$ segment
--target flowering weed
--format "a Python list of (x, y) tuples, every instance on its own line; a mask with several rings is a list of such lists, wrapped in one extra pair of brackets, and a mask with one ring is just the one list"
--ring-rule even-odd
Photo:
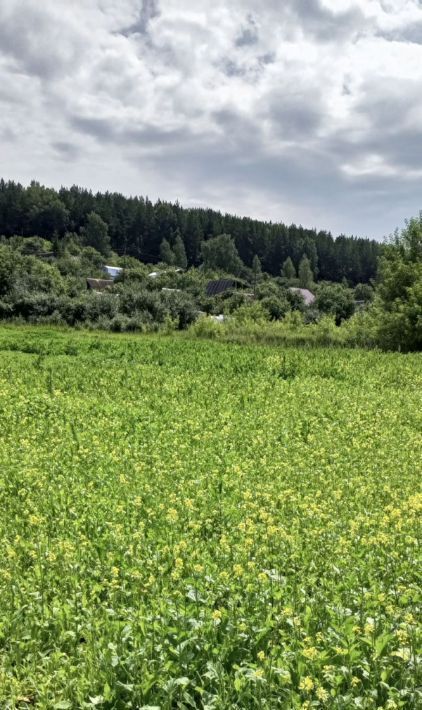
[(0, 541), (0, 708), (203, 708), (223, 710), (230, 708), (420, 708), (420, 546), (421, 356), (342, 350), (281, 350), (175, 338), (96, 335), (3, 327), (0, 331)]

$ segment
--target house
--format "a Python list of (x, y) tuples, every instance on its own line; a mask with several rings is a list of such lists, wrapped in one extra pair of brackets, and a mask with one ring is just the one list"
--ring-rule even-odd
[(211, 297), (217, 296), (228, 291), (244, 286), (243, 282), (237, 279), (219, 279), (208, 282), (206, 289), (206, 296)]
[(309, 290), (305, 288), (301, 288), (291, 287), (288, 290), (293, 293), (296, 293), (302, 296), (306, 306), (310, 306), (311, 305), (315, 302), (316, 298), (316, 296)]
[(107, 279), (87, 278), (87, 289), (95, 292), (96, 293), (100, 293), (110, 287), (114, 283), (112, 279)]
[(103, 268), (107, 275), (113, 280), (123, 272), (123, 268), (114, 266), (104, 265)]

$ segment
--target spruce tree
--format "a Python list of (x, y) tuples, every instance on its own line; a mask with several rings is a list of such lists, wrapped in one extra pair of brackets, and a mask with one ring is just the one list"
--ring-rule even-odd
[(259, 257), (255, 254), (252, 261), (253, 283), (254, 294), (255, 294), (256, 286), (258, 281), (262, 275), (262, 270), (261, 263)]
[(179, 232), (177, 234), (173, 248), (173, 252), (175, 260), (176, 265), (181, 268), (186, 269), (187, 265), (187, 257), (185, 247), (182, 239)]

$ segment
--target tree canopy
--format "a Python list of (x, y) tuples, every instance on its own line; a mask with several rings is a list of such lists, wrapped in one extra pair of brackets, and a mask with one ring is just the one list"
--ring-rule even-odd
[(243, 265), (233, 239), (229, 234), (222, 234), (206, 241), (202, 243), (201, 252), (205, 268), (212, 270), (222, 270), (234, 275), (240, 275)]
[(380, 343), (386, 348), (393, 349), (401, 349), (406, 351), (422, 349), (422, 211), (419, 216), (408, 221), (405, 228), (401, 232), (397, 231), (387, 247), (380, 261), (378, 277), (377, 300)]
[[(148, 198), (138, 197), (127, 198), (118, 193), (95, 193), (77, 186), (56, 191), (34, 182), (26, 188), (18, 183), (0, 180), (0, 234), (9, 237), (17, 234), (26, 237), (39, 236), (61, 245), (67, 233), (81, 235), (84, 230), (91, 230), (94, 220), (97, 224), (97, 239), (102, 231), (99, 245), (102, 254), (110, 247), (120, 255), (133, 256), (144, 262), (155, 263), (160, 260), (160, 246), (164, 238), (168, 241), (181, 267), (184, 262), (180, 240), (186, 253), (186, 266), (198, 266), (201, 260), (201, 244), (221, 234), (230, 234), (243, 264), (251, 268), (254, 255), (259, 257), (264, 272), (277, 277), (288, 257), (296, 271), (304, 253), (309, 260), (314, 276), (322, 280), (341, 281), (344, 276), (350, 285), (368, 282), (376, 276), (377, 260), (382, 246), (373, 240), (343, 236), (333, 237), (330, 232), (307, 229), (301, 226), (267, 222), (234, 216), (209, 209), (189, 208), (159, 200), (154, 204)], [(96, 218), (91, 217), (94, 212), (107, 227), (107, 235)], [(94, 247), (92, 235), (86, 243)]]

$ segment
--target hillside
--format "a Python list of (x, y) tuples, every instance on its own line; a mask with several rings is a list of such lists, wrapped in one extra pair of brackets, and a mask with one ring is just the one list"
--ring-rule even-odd
[(80, 234), (87, 224), (89, 213), (95, 213), (106, 223), (111, 248), (120, 255), (131, 255), (144, 262), (153, 263), (159, 261), (162, 242), (166, 239), (172, 247), (179, 236), (183, 243), (189, 267), (200, 264), (202, 243), (209, 238), (225, 233), (232, 236), (241, 259), (247, 267), (251, 267), (254, 255), (258, 256), (265, 271), (274, 276), (278, 276), (286, 259), (290, 257), (297, 269), (304, 253), (309, 259), (315, 276), (320, 279), (340, 282), (344, 277), (351, 285), (368, 282), (375, 277), (380, 244), (372, 240), (342, 236), (335, 238), (328, 232), (280, 223), (276, 224), (225, 214), (208, 209), (186, 209), (177, 204), (159, 201), (154, 204), (146, 197), (128, 197), (115, 193), (95, 193), (77, 186), (56, 190), (44, 187), (35, 182), (26, 188), (15, 182), (0, 180), (0, 236), (38, 236), (58, 243), (69, 233)]

